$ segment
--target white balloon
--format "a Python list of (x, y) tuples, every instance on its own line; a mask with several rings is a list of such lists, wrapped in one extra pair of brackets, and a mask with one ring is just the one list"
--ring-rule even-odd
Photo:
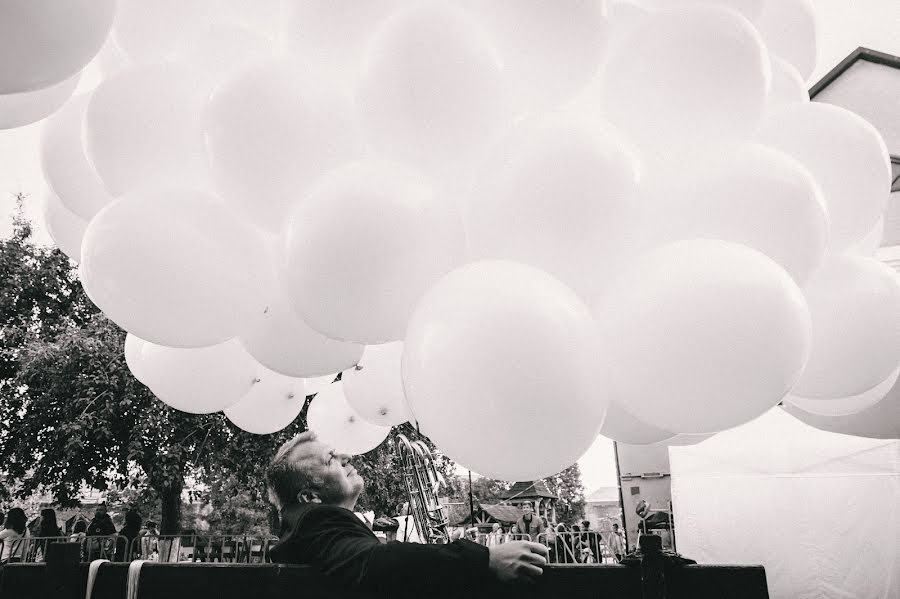
[(302, 379), (284, 376), (259, 366), (256, 381), (248, 392), (236, 403), (224, 409), (225, 416), (238, 427), (247, 432), (260, 435), (275, 433), (289, 426), (302, 411), (307, 393)]
[(614, 401), (610, 401), (605, 420), (600, 431), (601, 435), (617, 442), (633, 445), (641, 445), (652, 444), (674, 438), (677, 434), (647, 424), (634, 417)]
[(702, 165), (684, 167), (681, 173), (668, 175), (648, 186), (641, 204), (645, 215), (640, 219), (647, 247), (684, 239), (718, 239), (742, 244), (762, 252), (788, 271), (798, 284), (802, 285), (819, 265), (827, 248), (829, 221), (821, 191), (812, 175), (795, 159), (779, 151), (752, 142), (723, 146), (703, 160)]
[(818, 49), (821, 39), (815, 7), (812, 0), (767, 0), (762, 13), (755, 23), (769, 50), (772, 54), (785, 60), (794, 66), (804, 80), (808, 80), (816, 66)]
[(78, 263), (81, 259), (81, 247), (88, 223), (67, 209), (53, 192), (48, 190), (45, 196), (43, 213), (45, 226), (50, 237), (59, 249), (72, 260)]
[(0, 94), (22, 93), (49, 87), (71, 77), (84, 68), (98, 52), (110, 30), (116, 9), (116, 0), (0, 0)]
[(810, 316), (802, 292), (787, 272), (764, 255), (743, 245), (717, 240), (686, 240), (663, 246), (637, 257), (593, 304), (604, 351), (597, 357), (602, 368), (598, 377), (606, 383), (610, 399), (645, 424), (677, 433), (716, 432), (751, 420), (780, 402), (799, 377), (810, 351)]
[(785, 401), (805, 412), (823, 416), (844, 416), (858, 413), (873, 406), (884, 398), (897, 382), (900, 377), (900, 367), (884, 381), (868, 390), (853, 396), (837, 399), (810, 399), (791, 394), (786, 397)]
[(366, 421), (353, 409), (344, 396), (343, 382), (336, 382), (319, 392), (312, 401), (307, 412), (308, 428), (315, 432), (320, 441), (331, 446), (339, 453), (354, 455), (366, 453), (378, 447), (385, 439), (392, 429), (388, 426), (377, 426)]
[(648, 10), (675, 9), (680, 9), (691, 4), (704, 3), (710, 5), (718, 6), (735, 10), (739, 12), (752, 21), (760, 17), (767, 0), (633, 0), (640, 6)]
[(379, 25), (406, 4), (410, 0), (367, 0), (363, 3), (356, 0), (285, 0), (283, 4), (282, 33), (288, 50), (297, 56), (336, 76), (348, 85), (357, 79), (361, 70), (364, 50)]
[(770, 61), (759, 35), (749, 21), (733, 11), (703, 4), (685, 7), (677, 11), (662, 11), (649, 15), (626, 34), (614, 42), (600, 77), (601, 109), (604, 116), (634, 138), (644, 152), (670, 156), (686, 147), (750, 137), (762, 116), (771, 79)]
[(869, 233), (863, 237), (854, 244), (847, 248), (847, 253), (857, 253), (866, 256), (874, 256), (880, 247), (884, 239), (885, 229), (885, 219), (883, 215), (878, 220)]
[(430, 285), (456, 265), (462, 255), (463, 237), (460, 221), (453, 207), (416, 173), (398, 165), (374, 160), (367, 160), (342, 167), (323, 176), (292, 215), (287, 231), (287, 266), (285, 275), (288, 297), (294, 310), (310, 326), (331, 338), (373, 344), (402, 339), (411, 312), (416, 302)]
[(550, 117), (523, 123), (494, 150), (475, 178), (472, 194), (465, 206), (465, 226), (470, 257), (509, 259), (541, 268), (581, 293), (598, 271), (598, 261), (610, 260), (630, 222), (629, 217), (639, 177), (639, 164), (636, 150), (611, 126), (569, 113), (557, 113)]
[(782, 105), (796, 103), (806, 103), (810, 101), (809, 94), (805, 81), (795, 66), (776, 56), (771, 56), (772, 64), (772, 82), (768, 102), (770, 107), (776, 107)]
[(17, 128), (39, 121), (49, 116), (61, 108), (73, 94), (80, 79), (80, 72), (69, 78), (45, 88), (27, 92), (0, 94), (0, 130)]
[(783, 408), (794, 417), (809, 425), (819, 429), (837, 433), (873, 438), (900, 440), (900, 386), (895, 384), (886, 397), (872, 406), (858, 413), (842, 416), (823, 416), (806, 412), (786, 402)]
[(205, 91), (201, 76), (188, 67), (173, 62), (129, 68), (102, 82), (91, 96), (84, 119), (84, 137), (87, 156), (111, 195), (116, 196), (143, 186), (164, 184), (169, 187), (200, 186), (207, 180), (206, 157), (201, 126), (201, 113), (205, 100)]
[(587, 1), (563, 2), (547, 2), (543, 0), (466, 0), (461, 3), (485, 29), (496, 47), (515, 100), (530, 109), (544, 109), (554, 106), (572, 96), (582, 88), (600, 67), (608, 41), (609, 29), (603, 2)]
[(312, 329), (296, 315), (289, 305), (284, 291), (280, 285), (274, 284), (269, 289), (264, 306), (255, 310), (240, 334), (241, 341), (249, 353), (264, 366), (282, 375), (301, 378), (329, 375), (333, 381), (336, 372), (349, 368), (357, 364), (365, 349), (363, 345), (333, 340)]
[(408, 421), (412, 417), (406, 402), (401, 373), (402, 341), (380, 345), (367, 346), (358, 366), (343, 372), (342, 379), (346, 398), (351, 407), (368, 422), (381, 426), (396, 426)]
[(695, 445), (713, 436), (716, 433), (708, 434), (679, 434), (669, 439), (660, 442), (659, 444), (670, 447), (675, 446), (682, 446)]
[(433, 176), (457, 182), (467, 176), (486, 146), (512, 117), (505, 85), (498, 60), (482, 31), (464, 12), (449, 5), (427, 1), (400, 12), (385, 22), (369, 44), (356, 99), (364, 130), (374, 151), (385, 158), (408, 163)]
[(213, 196), (194, 190), (148, 191), (127, 195), (104, 208), (90, 223), (83, 242), (81, 272), (83, 284), (88, 295), (107, 316), (123, 328), (148, 341), (174, 347), (201, 347), (220, 343), (237, 335), (253, 310), (260, 305), (258, 272), (265, 257), (256, 233)]
[(173, 51), (174, 59), (192, 67), (210, 85), (216, 85), (226, 78), (253, 63), (258, 62), (274, 55), (276, 51), (275, 42), (239, 24), (226, 22), (215, 22), (199, 32), (196, 36), (181, 42)]
[(134, 377), (140, 382), (146, 385), (144, 381), (144, 376), (142, 370), (142, 349), (144, 344), (143, 340), (132, 334), (128, 333), (125, 338), (123, 351), (127, 366)]
[(324, 172), (360, 155), (361, 149), (349, 100), (342, 97), (326, 77), (317, 78), (298, 64), (278, 61), (267, 61), (247, 67), (228, 79), (214, 92), (204, 119), (205, 134), (209, 150), (214, 184), (224, 199), (239, 209), (257, 224), (273, 232), (281, 231), (292, 207), (306, 192), (315, 179)]
[(884, 212), (891, 187), (891, 169), (888, 151), (878, 131), (861, 117), (843, 108), (819, 102), (789, 104), (769, 113), (761, 126), (758, 137), (761, 142), (779, 149), (794, 157), (806, 167), (819, 183), (831, 218), (830, 241), (831, 249), (836, 251), (847, 247), (867, 234)]
[(264, 36), (276, 36), (280, 6), (279, 0), (154, 0), (150, 3), (143, 0), (119, 0), (119, 9), (112, 35), (125, 53), (137, 64), (144, 64), (172, 58), (179, 48), (202, 36), (209, 27), (216, 24), (239, 24)]
[(849, 254), (832, 254), (804, 288), (812, 317), (812, 351), (802, 377), (791, 392), (804, 398), (841, 398), (861, 393), (885, 380), (900, 363), (900, 280), (891, 267), (875, 259)]
[(236, 403), (250, 391), (257, 376), (257, 365), (235, 339), (214, 346), (185, 349), (161, 346), (147, 341), (143, 342), (140, 349), (140, 365), (138, 369), (142, 380), (162, 402), (180, 411), (197, 414), (205, 414), (220, 411)]
[[(556, 473), (576, 462), (596, 438), (606, 411), (606, 393), (597, 393), (593, 366), (596, 356), (591, 313), (574, 292), (546, 273), (528, 266), (504, 261), (486, 261), (468, 264), (446, 275), (424, 295), (411, 319), (404, 343), (402, 374), (408, 406), (423, 430), (446, 456), (483, 475), (506, 480), (536, 480)], [(537, 435), (553, 443), (535, 442)], [(546, 411), (552, 404), (552, 418)]]
[(90, 95), (84, 94), (73, 98), (59, 111), (44, 123), (41, 136), (41, 163), (44, 176), (49, 186), (67, 208), (85, 220), (89, 220), (103, 207), (112, 201), (102, 182), (87, 159), (82, 139), (82, 124)]

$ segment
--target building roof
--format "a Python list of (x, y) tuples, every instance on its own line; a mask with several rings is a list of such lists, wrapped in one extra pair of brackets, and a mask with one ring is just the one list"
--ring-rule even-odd
[(503, 524), (514, 524), (524, 514), (523, 510), (518, 506), (499, 504), (482, 504), (480, 508), (494, 520)]
[(543, 481), (525, 481), (517, 482), (507, 491), (501, 495), (501, 500), (522, 500), (538, 498), (547, 498), (558, 499), (558, 497), (550, 492)]
[(612, 503), (619, 504), (619, 491), (618, 487), (600, 487), (596, 489), (589, 495), (585, 499), (585, 503)]

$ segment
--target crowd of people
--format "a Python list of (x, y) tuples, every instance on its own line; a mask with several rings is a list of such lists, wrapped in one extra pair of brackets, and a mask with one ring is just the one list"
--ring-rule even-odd
[(490, 532), (484, 532), (475, 527), (458, 527), (451, 531), (451, 541), (464, 538), (489, 547), (516, 540), (529, 540), (542, 543), (548, 547), (550, 554), (549, 563), (581, 563), (585, 564), (621, 561), (626, 552), (624, 536), (618, 524), (612, 524), (612, 530), (605, 532), (592, 530), (590, 522), (586, 520), (571, 526), (564, 523), (549, 523), (546, 518), (534, 516), (532, 510), (526, 509), (519, 521), (506, 527), (499, 523), (493, 523)]
[(72, 523), (70, 532), (63, 531), (58, 522), (55, 510), (48, 508), (42, 509), (35, 535), (29, 530), (26, 513), (22, 508), (14, 507), (6, 514), (0, 513), (0, 525), (4, 526), (0, 534), (0, 564), (21, 561), (27, 557), (35, 559), (46, 554), (48, 545), (60, 541), (81, 542), (85, 559), (92, 560), (102, 557), (122, 561), (134, 559), (142, 552), (152, 551), (154, 547), (144, 547), (134, 540), (144, 537), (152, 538), (160, 536), (154, 521), (143, 522), (141, 515), (135, 510), (128, 510), (124, 516), (124, 524), (117, 530), (105, 505), (101, 504), (96, 509), (91, 522), (79, 517)]

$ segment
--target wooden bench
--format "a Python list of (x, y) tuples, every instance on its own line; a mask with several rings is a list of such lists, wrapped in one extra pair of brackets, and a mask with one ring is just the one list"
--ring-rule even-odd
[[(647, 554), (638, 565), (552, 565), (545, 568), (543, 576), (534, 584), (513, 586), (496, 583), (473, 588), (458, 580), (434, 581), (429, 589), (410, 589), (416, 598), (431, 599), (443, 593), (474, 599), (481, 597), (496, 599), (665, 599), (768, 599), (765, 570), (760, 566), (667, 565), (660, 554)], [(136, 593), (139, 599), (193, 599), (211, 597), (219, 599), (257, 598), (262, 599), (356, 599), (365, 595), (345, 591), (311, 567), (261, 564), (177, 563), (143, 562)], [(0, 599), (84, 599), (89, 564), (79, 563), (73, 552), (64, 559), (53, 559), (50, 564), (9, 564), (0, 571)], [(103, 563), (98, 568), (92, 599), (126, 599), (129, 563)], [(396, 580), (396, 588), (400, 590), (404, 580)]]

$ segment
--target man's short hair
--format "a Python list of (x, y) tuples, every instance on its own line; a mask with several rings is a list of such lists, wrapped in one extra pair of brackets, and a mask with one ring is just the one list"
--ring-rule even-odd
[(266, 472), (266, 482), (270, 501), (280, 509), (286, 505), (296, 501), (298, 493), (307, 489), (320, 489), (325, 482), (319, 477), (302, 468), (302, 460), (300, 464), (290, 459), (294, 450), (306, 443), (316, 439), (316, 435), (309, 430), (296, 436), (283, 444), (276, 453), (269, 465)]

